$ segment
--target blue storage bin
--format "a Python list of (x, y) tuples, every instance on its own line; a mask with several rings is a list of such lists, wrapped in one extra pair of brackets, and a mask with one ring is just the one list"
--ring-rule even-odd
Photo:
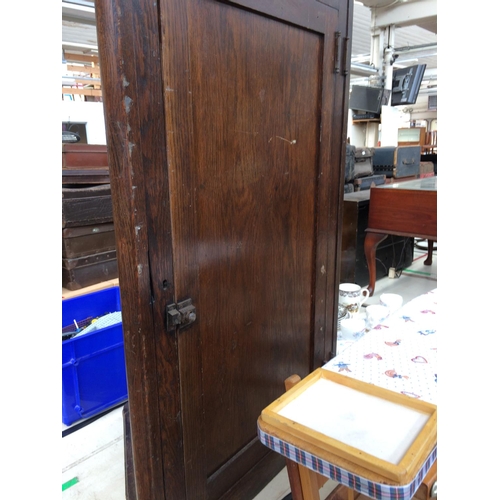
[[(128, 395), (127, 391), (122, 322), (62, 342), (62, 420), (65, 425), (70, 425), (80, 420), (94, 416), (111, 407), (126, 401)], [(82, 321), (89, 317), (97, 317), (121, 310), (119, 287), (112, 287), (103, 290), (68, 299), (62, 301), (62, 327), (73, 324), (73, 320)]]

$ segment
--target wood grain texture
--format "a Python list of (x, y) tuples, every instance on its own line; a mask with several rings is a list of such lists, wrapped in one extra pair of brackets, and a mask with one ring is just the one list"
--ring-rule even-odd
[[(424, 190), (405, 188), (402, 182), (400, 188), (372, 188), (370, 194), (370, 206), (364, 247), (369, 273), (369, 284), (368, 289), (371, 297), (374, 293), (376, 278), (376, 271), (375, 256), (377, 247), (389, 234), (410, 237), (418, 237), (434, 241), (437, 239), (437, 190)], [(427, 264), (428, 266), (432, 261), (432, 252), (430, 252)]]
[[(269, 1), (161, 0), (157, 6), (141, 0), (116, 0), (111, 4), (101, 1), (97, 7), (99, 40), (124, 326), (137, 498), (214, 499), (251, 498), (269, 479), (279, 461), (256, 438), (256, 423), (260, 410), (282, 393), (282, 381), (291, 372), (304, 376), (330, 356), (336, 333), (336, 296), (340, 258), (341, 183), (347, 112), (347, 78), (333, 73), (334, 30), (349, 35), (352, 0)], [(198, 317), (192, 325), (173, 334), (165, 332), (165, 305), (191, 297)]]
[(108, 167), (107, 149), (106, 145), (80, 144), (62, 144), (62, 169), (74, 169), (95, 167), (93, 168)]
[[(437, 443), (437, 406), (424, 401), (413, 399), (392, 391), (326, 370), (319, 368), (291, 388), (283, 395), (262, 411), (259, 422), (270, 426), (271, 433), (289, 443), (299, 442), (303, 443), (299, 448), (323, 458), (330, 457), (327, 461), (343, 467), (342, 463), (349, 463), (348, 470), (354, 473), (358, 470), (370, 471), (379, 476), (377, 482), (403, 485), (411, 482)], [(412, 436), (411, 440), (395, 462), (352, 445), (340, 431), (335, 438), (333, 433), (317, 423), (315, 415), (331, 415), (328, 424), (336, 421), (334, 411), (325, 413), (325, 401), (335, 400), (335, 394), (328, 391), (336, 386), (348, 388), (367, 398), (365, 407), (369, 409), (370, 401), (386, 402), (408, 410), (411, 415), (407, 428), (402, 429), (401, 435)], [(323, 397), (317, 397), (313, 403), (307, 404), (303, 403), (298, 417), (296, 412), (286, 412), (282, 411), (295, 400), (306, 393), (320, 381), (329, 381), (322, 387), (328, 388)], [(413, 417), (426, 416), (420, 422), (418, 430), (413, 428)], [(309, 421), (315, 421), (317, 424), (310, 425)], [(303, 490), (307, 486), (302, 484)], [(344, 427), (340, 425), (339, 430)]]
[[(167, 497), (166, 486), (173, 498), (185, 498), (184, 477), (176, 337), (165, 336), (162, 307), (173, 298), (172, 260), (167, 250), (160, 262), (150, 263), (150, 255), (158, 250), (158, 242), (168, 247), (170, 227), (168, 197), (166, 145), (163, 106), (157, 8), (151, 3), (128, 0), (118, 0), (114, 2), (96, 1), (96, 14), (106, 127), (107, 142), (117, 245), (130, 411), (130, 420), (137, 499), (158, 499)], [(164, 411), (168, 425), (160, 424), (160, 411)]]
[(113, 221), (113, 212), (111, 194), (109, 183), (104, 185), (81, 188), (62, 187), (62, 228), (77, 227), (88, 225), (108, 223)]
[(368, 226), (367, 231), (395, 234), (403, 236), (412, 236), (436, 240), (437, 236), (437, 191), (431, 191), (404, 189), (392, 189), (376, 188), (371, 190)]

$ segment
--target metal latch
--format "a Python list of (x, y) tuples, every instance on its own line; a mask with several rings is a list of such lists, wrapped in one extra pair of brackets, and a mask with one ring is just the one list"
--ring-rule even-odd
[(166, 316), (167, 330), (170, 331), (175, 330), (176, 327), (183, 328), (193, 323), (196, 319), (196, 309), (192, 303), (192, 299), (187, 299), (176, 304), (174, 303), (166, 306)]

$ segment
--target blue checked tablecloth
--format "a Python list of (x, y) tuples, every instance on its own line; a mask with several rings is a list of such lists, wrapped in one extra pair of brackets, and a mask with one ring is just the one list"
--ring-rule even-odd
[[(418, 398), (437, 405), (437, 289), (412, 300), (351, 345), (344, 345), (337, 356), (324, 365), (323, 368), (395, 391), (413, 398)], [(437, 446), (431, 453), (414, 479), (410, 484), (397, 486), (372, 482), (313, 455), (263, 431), (258, 427), (259, 439), (265, 446), (298, 463), (376, 500), (410, 500), (414, 494), (437, 457)]]

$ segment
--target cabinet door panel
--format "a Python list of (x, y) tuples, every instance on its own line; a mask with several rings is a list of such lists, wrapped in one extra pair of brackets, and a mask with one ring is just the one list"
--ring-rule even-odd
[[(132, 445), (141, 455), (144, 446), (159, 460), (134, 462), (139, 500), (148, 496), (143, 476), (156, 478), (162, 469), (164, 493), (165, 498), (192, 499), (251, 498), (270, 479), (263, 465), (272, 453), (258, 442), (255, 425), (260, 411), (283, 392), (283, 381), (294, 372), (303, 377), (329, 357), (335, 339), (338, 275), (340, 248), (339, 200), (343, 192), (342, 169), (345, 148), (346, 80), (343, 72), (337, 73), (339, 46), (350, 33), (350, 1), (271, 1), (159, 0), (157, 33), (151, 8), (130, 0), (137, 10), (126, 14), (127, 0), (115, 0), (119, 8), (102, 8), (101, 38), (111, 22), (119, 35), (102, 60), (104, 93), (125, 106), (121, 113), (106, 106), (108, 138), (116, 136), (118, 128), (128, 130), (128, 149), (116, 143), (110, 147), (112, 188), (129, 195), (127, 210), (143, 214), (147, 232), (145, 245), (133, 232), (130, 214), (120, 212), (117, 233), (120, 266), (129, 269), (133, 262), (123, 254), (133, 251), (143, 266), (140, 277), (125, 270), (121, 286), (137, 290), (141, 279), (150, 280), (150, 310), (143, 302), (138, 310), (132, 298), (124, 303), (125, 344), (128, 364)], [(196, 307), (196, 322), (174, 332), (165, 327), (165, 306), (189, 298)], [(138, 341), (154, 365), (153, 376), (141, 377), (145, 365), (136, 358)], [(133, 414), (141, 412), (158, 441), (143, 436), (148, 427)], [(119, 55), (124, 51), (135, 56), (135, 64)], [(146, 317), (151, 331), (138, 333)], [(157, 45), (146, 39), (148, 34), (157, 38)], [(146, 389), (148, 397), (134, 394)], [(144, 11), (150, 16), (145, 28)], [(147, 115), (159, 117), (152, 123)]]

